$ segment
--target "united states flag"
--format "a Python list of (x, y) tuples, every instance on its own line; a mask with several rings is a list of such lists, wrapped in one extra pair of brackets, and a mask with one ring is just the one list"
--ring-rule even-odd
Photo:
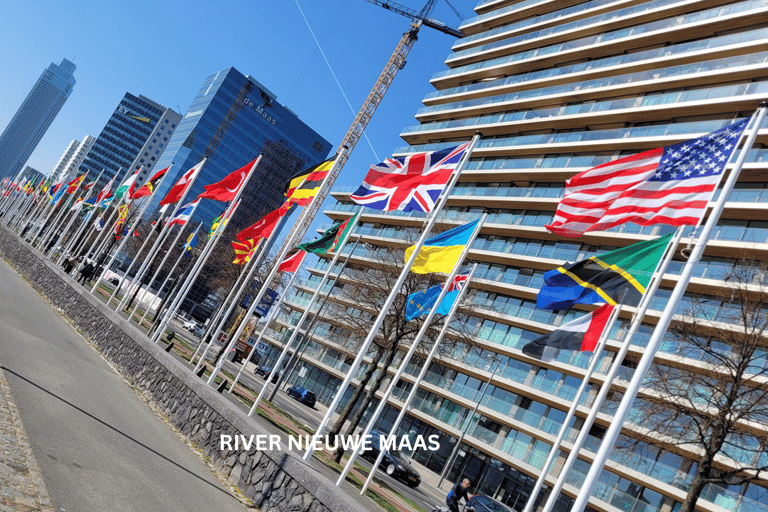
[(725, 167), (750, 119), (744, 119), (700, 138), (638, 154), (601, 165), (578, 174), (568, 181), (566, 191), (558, 207), (552, 224), (545, 227), (551, 232), (568, 237), (578, 237), (588, 231), (601, 231), (629, 222), (644, 226), (656, 224), (681, 225), (695, 225), (703, 214)]
[(372, 165), (364, 181), (356, 192), (350, 198), (358, 204), (381, 211), (390, 211), (397, 210), (430, 212), (434, 207), (436, 202), (469, 144), (466, 144), (429, 153), (420, 153), (404, 157), (391, 158), (377, 165)]

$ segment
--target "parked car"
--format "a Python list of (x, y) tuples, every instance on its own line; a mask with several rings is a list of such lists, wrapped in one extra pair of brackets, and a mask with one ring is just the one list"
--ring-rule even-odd
[[(379, 466), (384, 469), (387, 475), (402, 481), (411, 488), (417, 487), (421, 481), (421, 477), (411, 465), (405, 461), (401, 454), (396, 450), (386, 450)], [(377, 459), (380, 451), (381, 436), (387, 435), (377, 430), (371, 430), (372, 441), (370, 450), (362, 450), (361, 455), (373, 463)]]
[(118, 278), (116, 277), (111, 277), (109, 280), (110, 283), (114, 286), (118, 286), (120, 282)]
[(254, 371), (255, 375), (260, 376), (266, 380), (268, 376), (271, 371), (271, 367), (265, 366), (257, 366)]
[(287, 390), (287, 394), (292, 397), (296, 399), (302, 403), (310, 407), (314, 407), (316, 401), (316, 397), (314, 393), (301, 386), (292, 386)]
[(194, 335), (199, 337), (203, 335), (205, 331), (204, 327), (194, 320), (192, 319), (186, 321), (182, 323), (182, 327), (189, 331)]
[(489, 496), (480, 494), (482, 495), (476, 495), (468, 501), (467, 506), (472, 508), (476, 512), (513, 512), (512, 509), (489, 497)]

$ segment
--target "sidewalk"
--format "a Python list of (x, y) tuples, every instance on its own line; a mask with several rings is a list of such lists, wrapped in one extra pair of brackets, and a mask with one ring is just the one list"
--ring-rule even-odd
[(0, 512), (14, 511), (33, 512), (31, 511), (54, 512), (43, 478), (32, 451), (17, 408), (0, 362)]

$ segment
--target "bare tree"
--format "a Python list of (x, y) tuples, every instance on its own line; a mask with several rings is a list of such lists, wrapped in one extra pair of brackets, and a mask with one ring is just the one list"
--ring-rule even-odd
[(687, 495), (679, 512), (693, 512), (700, 495), (708, 484), (741, 485), (752, 482), (768, 485), (768, 459), (765, 455), (768, 445), (765, 428), (768, 423), (768, 292), (765, 267), (743, 260), (738, 262), (725, 280), (726, 285), (717, 296), (695, 301), (687, 318), (677, 321), (672, 330), (679, 347), (674, 357), (659, 358), (650, 371), (646, 381), (647, 391), (635, 404), (646, 417), (642, 425), (649, 430), (642, 440), (664, 449), (684, 455), (695, 463)]

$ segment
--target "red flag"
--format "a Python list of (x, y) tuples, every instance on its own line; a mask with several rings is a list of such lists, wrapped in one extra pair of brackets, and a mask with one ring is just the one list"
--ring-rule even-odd
[(288, 210), (288, 208), (282, 205), (281, 207), (271, 212), (251, 226), (237, 234), (237, 240), (244, 241), (251, 239), (268, 238), (280, 220)]
[(169, 166), (155, 173), (142, 187), (134, 191), (135, 183), (131, 185), (131, 197), (134, 199), (152, 195), (155, 189), (155, 188), (169, 168)]
[(241, 187), (244, 184), (250, 170), (254, 166), (255, 160), (231, 173), (217, 183), (210, 184), (205, 186), (205, 192), (201, 193), (197, 198), (206, 198), (224, 202), (233, 200)]
[(73, 193), (80, 185), (84, 179), (85, 178), (85, 174), (84, 174), (77, 177), (73, 179), (73, 180), (68, 183), (68, 187), (65, 193), (69, 194)]
[(235, 251), (236, 256), (232, 263), (240, 265), (248, 262), (252, 257), (258, 244), (256, 240), (252, 239), (242, 242), (233, 240), (232, 245)]
[(303, 261), (304, 257), (307, 253), (300, 250), (298, 250), (291, 255), (285, 258), (278, 268), (278, 271), (295, 272), (301, 265)]
[(202, 161), (193, 167), (183, 175), (169, 191), (164, 199), (160, 201), (160, 206), (175, 203), (181, 199), (185, 192), (187, 187), (195, 177), (196, 173), (204, 162)]

